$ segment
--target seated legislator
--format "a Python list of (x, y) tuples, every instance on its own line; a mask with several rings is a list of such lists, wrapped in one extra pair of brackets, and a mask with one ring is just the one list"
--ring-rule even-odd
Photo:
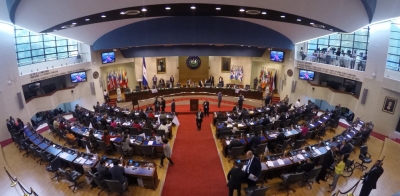
[(146, 119), (147, 117), (145, 113), (144, 114), (143, 110), (144, 109), (140, 110), (139, 114), (139, 118), (142, 119)]
[(124, 152), (128, 152), (130, 155), (132, 151), (132, 147), (129, 146), (130, 142), (129, 138), (128, 140), (128, 135), (126, 134), (124, 134), (124, 137), (121, 143), (121, 146)]
[(111, 142), (110, 140), (111, 138), (115, 138), (115, 136), (113, 136), (109, 135), (109, 133), (107, 129), (106, 131), (105, 129), (104, 134), (102, 137), (102, 141), (108, 146), (110, 146)]
[(122, 184), (124, 184), (127, 180), (125, 176), (124, 177), (125, 169), (123, 167), (119, 166), (120, 161), (117, 159), (118, 160), (113, 160), (113, 167), (109, 169), (110, 172), (113, 180), (117, 180), (118, 181)]
[(66, 125), (64, 121), (61, 121), (59, 124), (59, 129), (64, 132), (66, 129)]
[(133, 124), (132, 123), (132, 127), (138, 129), (136, 130), (141, 131), (142, 127), (139, 123), (139, 121), (135, 120)]
[(239, 131), (238, 126), (238, 125), (236, 122), (233, 126), (232, 131), (233, 134), (235, 134), (235, 132)]
[(260, 137), (258, 132), (255, 132), (253, 137), (251, 138), (248, 146), (249, 148), (249, 150), (255, 150), (260, 143), (261, 141), (261, 137)]
[(161, 122), (163, 123), (159, 126), (158, 130), (163, 130), (166, 132), (164, 133), (169, 133), (169, 131), (168, 127), (170, 127), (172, 123), (167, 124), (165, 120), (164, 122)]
[(114, 119), (112, 119), (110, 125), (111, 126), (115, 129), (117, 126), (117, 124)]
[(152, 111), (153, 110), (150, 104), (149, 103), (147, 108), (146, 109), (146, 113), (148, 111)]
[(103, 126), (105, 129), (108, 123), (107, 122), (107, 117), (105, 114), (102, 119), (101, 118), (100, 122)]
[(307, 123), (303, 123), (301, 130), (302, 137), (304, 138), (307, 133), (308, 133), (309, 129), (306, 124)]
[(66, 131), (66, 138), (67, 138), (72, 141), (76, 141), (76, 137), (71, 133), (67, 130)]
[(339, 155), (342, 155), (350, 153), (351, 148), (350, 147), (347, 143), (346, 140), (342, 140), (340, 144), (337, 145), (337, 149), (339, 149), (335, 152)]
[(59, 121), (58, 123), (59, 119), (57, 116), (54, 120), (53, 125), (54, 128), (57, 129), (55, 128), (59, 129)]
[(148, 118), (154, 119), (155, 117), (154, 113), (151, 111), (149, 111), (147, 115), (147, 119)]
[(100, 159), (99, 163), (96, 167), (98, 175), (99, 180), (101, 181), (108, 180), (112, 178), (111, 174), (109, 170), (109, 168), (107, 168), (105, 163), (107, 162), (103, 159)]
[(233, 140), (232, 140), (228, 146), (228, 152), (229, 152), (231, 151), (233, 147), (238, 147), (243, 146), (243, 145), (239, 139), (237, 135), (235, 135)]
[(314, 161), (313, 161), (309, 158), (305, 161), (307, 162), (305, 162), (298, 167), (298, 171), (296, 172), (303, 172), (308, 173), (313, 169), (315, 168), (315, 164)]

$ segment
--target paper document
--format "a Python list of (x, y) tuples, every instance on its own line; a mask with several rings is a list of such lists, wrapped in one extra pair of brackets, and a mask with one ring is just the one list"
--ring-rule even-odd
[(320, 122), (319, 120), (318, 122), (322, 124), (321, 120)]
[(268, 168), (269, 167), (274, 167), (274, 165), (272, 161), (267, 161)]
[(63, 153), (59, 156), (64, 159), (68, 156), (68, 153)]
[(298, 158), (302, 160), (305, 159), (303, 155), (299, 154), (298, 153), (297, 158)]
[(86, 159), (82, 158), (79, 162), (81, 164), (85, 163)]
[(242, 124), (238, 124), (238, 127), (244, 127), (244, 125)]
[(269, 136), (275, 138), (277, 135), (278, 134), (272, 134)]
[(113, 141), (117, 138), (110, 138), (110, 141)]
[(279, 165), (283, 165), (286, 164), (282, 161), (284, 160), (279, 159), (277, 161)]
[(242, 167), (242, 171), (246, 171), (247, 165), (245, 165)]
[(149, 145), (153, 145), (153, 141), (149, 141), (148, 144)]
[(330, 150), (330, 147), (328, 146), (326, 146), (326, 150)]
[(248, 177), (248, 179), (252, 180), (253, 181), (257, 181), (258, 178), (252, 174), (251, 173)]
[(312, 125), (311, 123), (310, 126), (314, 127), (313, 123)]
[(91, 160), (87, 160), (85, 163), (85, 164), (90, 165), (93, 163)]
[(130, 139), (130, 143), (134, 143), (135, 139)]
[(79, 157), (74, 161), (79, 163), (81, 160), (82, 159), (84, 158), (81, 157)]
[(231, 142), (232, 141), (226, 141), (226, 143), (228, 146)]
[(318, 155), (323, 154), (318, 150), (320, 149), (315, 149), (314, 152)]

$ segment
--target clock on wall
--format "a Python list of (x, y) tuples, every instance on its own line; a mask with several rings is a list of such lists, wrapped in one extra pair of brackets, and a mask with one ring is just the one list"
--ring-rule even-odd
[(201, 63), (201, 61), (199, 57), (197, 56), (189, 56), (186, 61), (186, 65), (191, 69), (196, 69), (200, 67)]
[(96, 79), (99, 77), (99, 73), (96, 71), (94, 72), (93, 73), (93, 78)]
[(293, 74), (293, 71), (290, 69), (287, 70), (287, 74), (290, 78)]

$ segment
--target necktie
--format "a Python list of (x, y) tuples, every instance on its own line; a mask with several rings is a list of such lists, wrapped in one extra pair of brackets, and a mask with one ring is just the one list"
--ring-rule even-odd
[(251, 159), (250, 160), (249, 164), (248, 164), (246, 169), (246, 173), (249, 173), (249, 169), (252, 162), (253, 158)]

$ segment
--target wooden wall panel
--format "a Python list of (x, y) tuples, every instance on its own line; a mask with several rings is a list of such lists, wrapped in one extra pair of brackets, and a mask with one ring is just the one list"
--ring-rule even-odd
[(194, 70), (189, 68), (186, 64), (186, 59), (187, 61), (188, 56), (179, 56), (179, 82), (183, 85), (185, 85), (187, 80), (191, 79), (192, 81), (198, 83), (199, 80), (203, 80), (204, 83), (204, 79), (209, 77), (209, 57), (207, 56), (199, 56), (201, 63), (200, 67)]

